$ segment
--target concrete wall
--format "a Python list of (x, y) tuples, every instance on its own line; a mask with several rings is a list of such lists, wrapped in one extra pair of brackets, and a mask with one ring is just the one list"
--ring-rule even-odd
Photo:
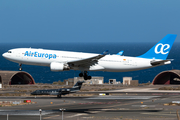
[(139, 80), (131, 80), (130, 83), (131, 86), (138, 86), (139, 84)]
[(132, 77), (123, 77), (123, 85), (130, 85), (130, 81), (132, 80)]
[(116, 81), (116, 79), (109, 79), (109, 84), (117, 84)]

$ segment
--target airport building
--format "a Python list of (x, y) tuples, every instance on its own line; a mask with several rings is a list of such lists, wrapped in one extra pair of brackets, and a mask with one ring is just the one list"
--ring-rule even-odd
[(109, 79), (109, 84), (116, 84), (116, 79)]
[(35, 84), (35, 82), (33, 78), (29, 73), (22, 71), (0, 71), (0, 87), (4, 86), (5, 85), (20, 85), (31, 84)]
[(130, 85), (131, 80), (132, 82), (132, 77), (123, 77), (123, 85)]
[(82, 77), (78, 77), (70, 78), (66, 80), (64, 80), (66, 85), (73, 85), (78, 81), (84, 81), (84, 84), (104, 84), (104, 77), (93, 77), (93, 75), (91, 80), (84, 80), (84, 78)]
[(132, 80), (132, 77), (123, 77), (123, 85), (125, 85), (138, 86), (139, 84), (139, 80)]
[[(32, 76), (28, 73), (24, 71), (0, 71), (0, 88), (1, 88), (5, 85), (20, 85), (35, 84), (35, 82)], [(180, 84), (180, 70), (170, 70), (168, 71), (164, 71), (158, 74), (153, 80), (152, 85), (161, 85), (176, 84)], [(90, 80), (85, 80), (85, 83), (83, 84), (104, 84), (104, 77), (92, 77), (92, 79)], [(139, 82), (138, 80), (132, 80), (132, 77), (123, 77), (123, 85), (125, 85), (138, 86)], [(75, 78), (70, 78), (64, 81), (66, 85), (73, 85), (78, 81), (84, 81), (83, 77), (73, 77)], [(120, 83), (116, 82), (116, 79), (109, 79), (109, 84), (118, 84)]]
[(109, 84), (121, 84), (121, 82), (119, 80), (117, 83), (116, 79), (109, 79)]
[(171, 70), (167, 71), (164, 71), (158, 74), (153, 80), (152, 84), (155, 85), (159, 85), (166, 84), (164, 85), (175, 84), (180, 84), (180, 70)]

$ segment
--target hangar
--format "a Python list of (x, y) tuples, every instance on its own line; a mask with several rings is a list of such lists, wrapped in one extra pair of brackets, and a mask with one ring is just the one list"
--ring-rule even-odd
[(29, 84), (35, 84), (35, 82), (33, 78), (29, 73), (22, 71), (0, 71), (0, 84), (5, 85), (19, 85), (24, 84), (22, 85)]
[(171, 70), (167, 71), (164, 71), (158, 74), (154, 79), (152, 83), (154, 85), (159, 85), (166, 84), (164, 85), (173, 84), (180, 84), (180, 70)]

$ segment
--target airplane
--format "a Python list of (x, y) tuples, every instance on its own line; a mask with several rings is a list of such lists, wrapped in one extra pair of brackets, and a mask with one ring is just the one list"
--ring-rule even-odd
[(37, 90), (31, 93), (31, 95), (57, 95), (58, 98), (61, 98), (61, 95), (64, 95), (74, 93), (80, 90), (82, 85), (84, 82), (85, 81), (79, 81), (71, 88), (66, 88), (56, 89), (42, 90)]
[(20, 68), (18, 69), (22, 71), (22, 64), (32, 65), (45, 66), (49, 66), (51, 71), (56, 71), (56, 72), (60, 71), (71, 70), (77, 70), (82, 71), (79, 73), (79, 77), (84, 77), (84, 81), (85, 80), (91, 79), (91, 77), (88, 73), (88, 71), (96, 71), (117, 72), (123, 72), (134, 71), (151, 68), (163, 65), (170, 64), (173, 59), (166, 59), (175, 40), (177, 35), (173, 34), (167, 34), (165, 37), (156, 44), (148, 51), (144, 54), (140, 56), (134, 57), (124, 56), (117, 54), (112, 54), (114, 55), (107, 54), (108, 50), (105, 51), (101, 54), (88, 53), (78, 52), (65, 51), (51, 50), (44, 49), (26, 48), (21, 48), (11, 49), (7, 52), (2, 55), (5, 58), (13, 62), (19, 63)]

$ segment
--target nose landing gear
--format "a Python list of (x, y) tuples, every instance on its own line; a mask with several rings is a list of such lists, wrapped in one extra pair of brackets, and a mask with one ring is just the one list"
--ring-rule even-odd
[(19, 67), (19, 71), (22, 71), (22, 64), (20, 62)]
[(89, 76), (89, 73), (86, 71), (82, 72), (79, 74), (79, 77), (84, 77), (84, 80), (89, 80), (93, 77)]

